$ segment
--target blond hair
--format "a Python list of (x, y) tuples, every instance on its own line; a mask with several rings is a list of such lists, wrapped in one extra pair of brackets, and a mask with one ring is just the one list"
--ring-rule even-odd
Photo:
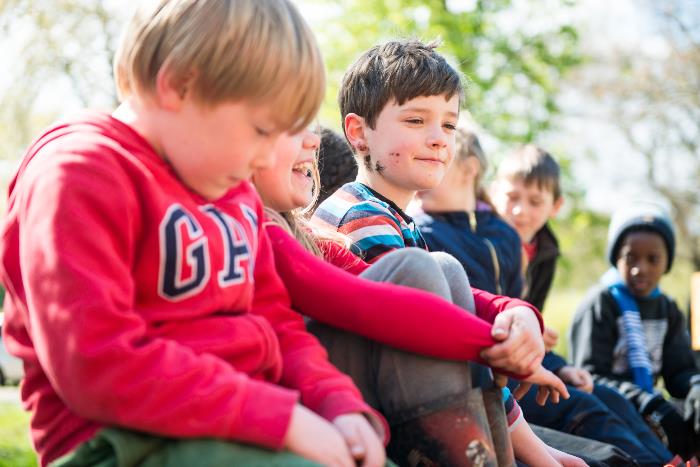
[(290, 0), (149, 0), (137, 11), (127, 28), (115, 56), (114, 71), (119, 98), (123, 100), (133, 94), (154, 95), (158, 73), (163, 69), (167, 70), (172, 85), (187, 89), (199, 103), (210, 106), (226, 101), (248, 100), (268, 104), (277, 111), (273, 117), (278, 129), (296, 132), (307, 126), (317, 113), (325, 92), (325, 73), (321, 55), (312, 32)]

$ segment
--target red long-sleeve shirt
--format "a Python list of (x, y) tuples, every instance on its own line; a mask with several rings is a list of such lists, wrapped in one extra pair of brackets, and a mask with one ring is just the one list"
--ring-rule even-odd
[(243, 183), (221, 199), (210, 203), (188, 190), (146, 141), (131, 128), (108, 115), (94, 114), (51, 128), (30, 147), (10, 187), (9, 210), (2, 229), (1, 274), (6, 287), (4, 341), (10, 351), (24, 360), (25, 376), (21, 389), (24, 406), (32, 412), (31, 434), (42, 464), (46, 464), (90, 438), (102, 425), (113, 425), (173, 437), (215, 437), (281, 448), (294, 405), (299, 401), (328, 419), (347, 412), (370, 411), (352, 382), (328, 363), (324, 349), (305, 330), (301, 317), (290, 309), (289, 298), (277, 274), (268, 238), (262, 226), (262, 205), (250, 183)]
[(408, 287), (365, 280), (354, 276), (370, 266), (346, 250), (333, 242), (324, 243), (324, 255), (332, 264), (326, 262), (309, 253), (284, 229), (269, 221), (266, 226), (275, 255), (276, 268), (287, 288), (294, 308), (304, 314), (319, 321), (401, 349), (442, 359), (482, 361), (478, 352), (496, 343), (491, 336), (491, 325), (497, 314), (506, 309), (518, 306), (531, 308), (542, 324), (542, 317), (536, 309), (522, 300), (493, 295), (473, 288), (477, 316), (475, 316), (435, 295)]

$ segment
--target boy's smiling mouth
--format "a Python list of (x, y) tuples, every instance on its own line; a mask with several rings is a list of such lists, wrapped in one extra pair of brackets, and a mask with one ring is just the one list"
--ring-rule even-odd
[(438, 157), (415, 157), (414, 159), (421, 162), (435, 164), (446, 164), (446, 161), (441, 159)]

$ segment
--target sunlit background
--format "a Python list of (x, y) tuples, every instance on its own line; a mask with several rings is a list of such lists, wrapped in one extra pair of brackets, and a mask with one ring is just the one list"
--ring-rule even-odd
[[(563, 332), (578, 301), (606, 268), (604, 249), (608, 218), (615, 206), (641, 198), (657, 200), (671, 210), (679, 236), (678, 259), (662, 286), (687, 309), (690, 272), (700, 269), (700, 4), (697, 0), (389, 0), (297, 1), (318, 37), (328, 67), (328, 93), (319, 117), (321, 123), (338, 129), (339, 119), (335, 98), (342, 72), (359, 53), (380, 41), (399, 36), (442, 40), (442, 52), (467, 76), (469, 87), (463, 112), (471, 113), (493, 166), (518, 143), (535, 142), (554, 154), (564, 169), (566, 207), (554, 224), (563, 250), (553, 291), (544, 312), (547, 322)], [(111, 110), (116, 104), (110, 63), (121, 28), (138, 2), (113, 0), (0, 0), (0, 182), (4, 188), (27, 143), (52, 121), (84, 107)], [(0, 411), (0, 425), (16, 427), (24, 438), (24, 420)], [(34, 464), (32, 455), (8, 462)], [(0, 444), (0, 466), (10, 457)], [(564, 338), (557, 350), (566, 353)]]

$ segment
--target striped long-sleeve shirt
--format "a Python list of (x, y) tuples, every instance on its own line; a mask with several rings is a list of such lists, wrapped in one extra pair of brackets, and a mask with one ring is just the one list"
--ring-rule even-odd
[(351, 250), (370, 264), (392, 250), (407, 247), (417, 247), (428, 250), (426, 243), (410, 216), (406, 215), (395, 203), (368, 187), (358, 182), (352, 182), (344, 185), (320, 205), (315, 212), (311, 221), (312, 225), (319, 228), (335, 230), (349, 237), (352, 242)]

